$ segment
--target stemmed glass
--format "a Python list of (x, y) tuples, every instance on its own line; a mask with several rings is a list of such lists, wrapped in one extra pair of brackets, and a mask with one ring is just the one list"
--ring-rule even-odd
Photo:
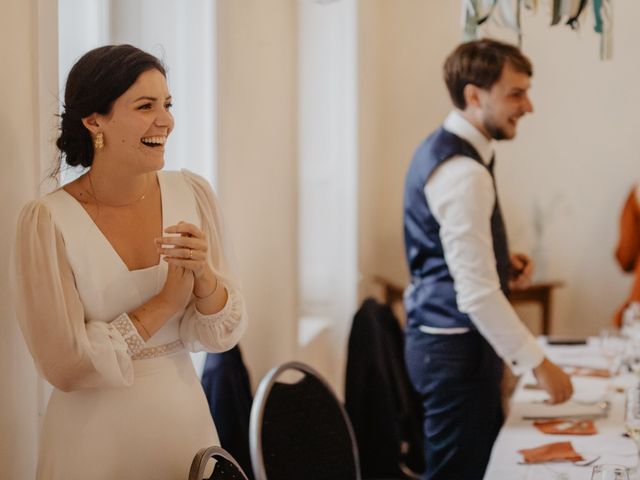
[(640, 339), (636, 338), (630, 340), (629, 345), (624, 355), (622, 365), (626, 366), (630, 372), (634, 373), (640, 380)]
[(629, 480), (626, 468), (622, 466), (618, 465), (609, 465), (603, 464), (594, 466), (592, 473), (591, 480)]
[(605, 328), (600, 333), (600, 346), (602, 355), (609, 361), (609, 368), (611, 375), (616, 375), (619, 370), (626, 350), (628, 346), (628, 338), (622, 335), (620, 331), (614, 328)]
[(637, 353), (640, 346), (640, 302), (631, 302), (630, 304), (623, 313), (623, 321), (622, 334), (628, 338), (627, 346), (624, 357), (624, 362), (634, 374), (640, 375), (640, 355)]
[(630, 338), (636, 338), (640, 336), (640, 302), (631, 302), (628, 306), (623, 313), (622, 318), (623, 322), (622, 329), (623, 334)]
[(625, 405), (625, 428), (628, 435), (634, 442), (638, 452), (638, 456), (635, 467), (632, 471), (637, 475), (640, 464), (640, 387), (634, 387), (627, 390)]

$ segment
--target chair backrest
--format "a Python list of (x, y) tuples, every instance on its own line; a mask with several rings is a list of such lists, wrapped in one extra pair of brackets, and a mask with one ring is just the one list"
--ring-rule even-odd
[[(197, 452), (192, 462), (189, 474), (188, 480), (248, 480), (248, 478), (236, 461), (226, 450), (218, 446), (210, 446), (212, 447), (203, 448)], [(207, 467), (211, 458), (216, 461), (212, 473), (207, 472)]]
[[(360, 480), (360, 471), (356, 441), (349, 419), (342, 405), (324, 379), (313, 368), (298, 362), (290, 362), (271, 370), (261, 382), (255, 396), (250, 419), (250, 444), (253, 469), (256, 480), (299, 480), (303, 479), (326, 480)], [(293, 372), (297, 374), (297, 381), (282, 381)]]
[(201, 381), (217, 431), (220, 443), (233, 456), (249, 478), (253, 478), (251, 463), (249, 443), (249, 423), (251, 407), (253, 399), (248, 371), (244, 363), (239, 344), (227, 351), (218, 353), (208, 353)]

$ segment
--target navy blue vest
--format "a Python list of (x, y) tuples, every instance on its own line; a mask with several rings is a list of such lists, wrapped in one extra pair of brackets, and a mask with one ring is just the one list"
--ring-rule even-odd
[[(412, 160), (405, 180), (404, 213), (404, 231), (406, 256), (413, 283), (404, 297), (409, 329), (417, 328), (421, 325), (442, 328), (466, 327), (475, 328), (469, 316), (459, 311), (454, 290), (454, 283), (445, 260), (439, 233), (440, 226), (429, 209), (424, 193), (425, 184), (436, 167), (453, 156), (461, 155), (472, 158), (485, 166), (479, 154), (470, 143), (440, 127), (419, 146)], [(496, 201), (491, 218), (491, 228), (497, 269), (502, 290), (508, 294), (509, 257), (506, 234), (496, 192)]]

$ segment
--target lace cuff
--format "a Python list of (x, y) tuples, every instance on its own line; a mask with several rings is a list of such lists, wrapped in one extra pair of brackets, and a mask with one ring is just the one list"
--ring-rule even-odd
[(120, 334), (127, 346), (127, 353), (131, 356), (133, 356), (145, 347), (145, 342), (138, 332), (128, 315), (123, 313), (109, 324), (109, 329), (117, 331)]

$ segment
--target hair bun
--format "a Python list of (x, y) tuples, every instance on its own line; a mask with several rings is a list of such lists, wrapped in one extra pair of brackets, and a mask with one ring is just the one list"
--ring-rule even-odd
[(56, 142), (57, 147), (64, 156), (66, 163), (73, 167), (80, 165), (86, 168), (91, 165), (93, 156), (93, 148), (90, 134), (81, 121), (73, 112), (66, 110), (60, 116), (61, 120), (60, 125), (60, 135)]

